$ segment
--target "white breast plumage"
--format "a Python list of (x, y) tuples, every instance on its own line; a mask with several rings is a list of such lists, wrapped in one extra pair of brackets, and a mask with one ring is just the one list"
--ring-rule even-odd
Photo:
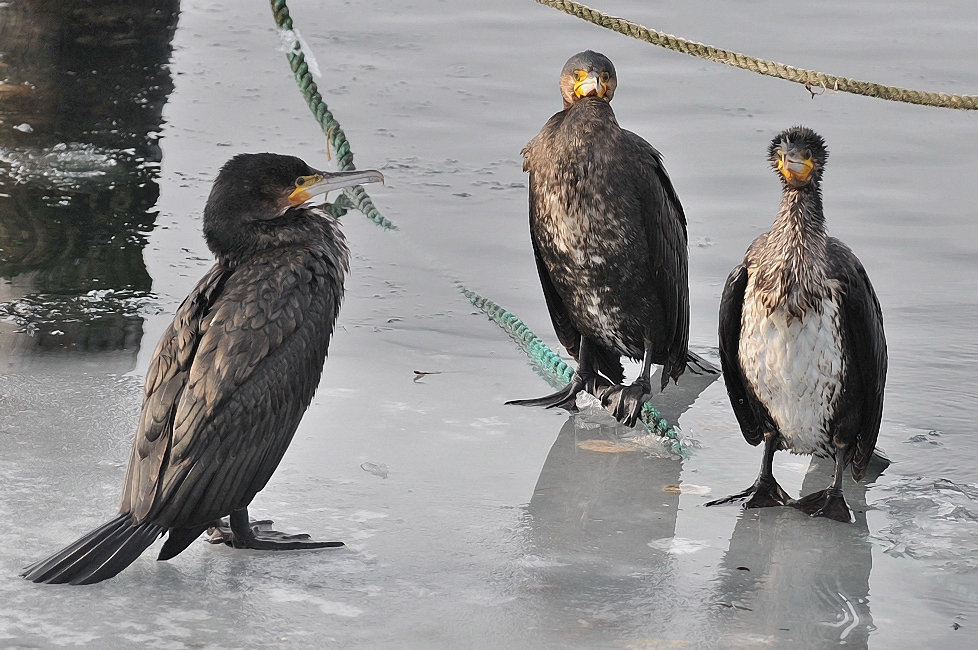
[(775, 422), (789, 449), (797, 453), (812, 453), (820, 456), (831, 455), (832, 447), (827, 427), (834, 413), (841, 390), (844, 362), (840, 332), (839, 306), (835, 290), (820, 303), (821, 310), (809, 309), (801, 319), (791, 317), (783, 306), (770, 311), (762, 304), (751, 276), (746, 289), (742, 315), (742, 329), (738, 352), (741, 366), (748, 382)]

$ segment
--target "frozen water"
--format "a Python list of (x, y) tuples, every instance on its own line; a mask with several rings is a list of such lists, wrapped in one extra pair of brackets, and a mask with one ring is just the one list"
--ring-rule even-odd
[[(0, 617), (0, 646), (181, 647), (546, 648), (973, 647), (978, 615), (976, 394), (978, 239), (974, 237), (974, 115), (828, 93), (813, 99), (799, 86), (662, 51), (523, 0), (480, 3), (292, 2), (292, 15), (325, 73), (320, 88), (351, 141), (358, 166), (382, 168), (388, 184), (368, 190), (399, 231), (383, 232), (353, 212), (342, 219), (355, 257), (322, 384), (282, 465), (252, 509), (284, 530), (348, 543), (331, 552), (263, 554), (198, 543), (170, 562), (154, 562), (154, 547), (115, 579), (89, 588), (40, 587), (16, 578), (19, 568), (94, 527), (115, 510), (149, 357), (174, 308), (212, 262), (200, 234), (200, 214), (217, 168), (235, 152), (278, 150), (327, 166), (323, 137), (294, 85), (268, 8), (251, 3), (184, 1), (169, 60), (129, 76), (134, 104), (147, 102), (142, 74), (164, 87), (160, 65), (174, 82), (166, 104), (137, 108), (162, 120), (131, 129), (123, 106), (106, 101), (97, 121), (60, 135), (76, 115), (3, 115), (6, 124), (31, 123), (33, 134), (0, 128), (0, 287), (7, 321), (0, 326)], [(593, 410), (572, 418), (561, 412), (505, 407), (503, 401), (548, 390), (507, 336), (473, 309), (454, 287), (458, 281), (512, 310), (556, 348), (530, 251), (520, 149), (560, 105), (555, 78), (567, 56), (586, 47), (605, 52), (618, 67), (617, 117), (660, 149), (689, 216), (692, 347), (715, 358), (717, 304), (724, 277), (776, 213), (779, 186), (763, 159), (770, 136), (799, 122), (824, 134), (832, 153), (823, 186), (829, 230), (854, 248), (870, 273), (883, 306), (891, 358), (881, 442), (894, 462), (883, 474), (845, 485), (855, 524), (811, 520), (790, 509), (751, 511), (702, 504), (751, 484), (761, 454), (742, 440), (721, 383), (672, 386), (654, 400), (694, 445), (690, 458), (678, 459)], [(978, 15), (972, 2), (807, 4), (605, 1), (598, 8), (692, 39), (832, 73), (945, 92), (978, 92)], [(792, 497), (825, 487), (832, 467), (779, 453), (774, 472)], [(149, 225), (79, 243), (51, 237), (53, 226), (93, 233), (77, 215), (145, 216)], [(69, 273), (128, 242), (140, 253), (83, 282)], [(54, 75), (65, 61), (5, 55), (6, 97), (21, 90), (16, 64), (27, 61)], [(6, 24), (37, 3), (0, 3), (0, 29)], [(95, 191), (123, 184), (135, 170), (141, 196)], [(46, 243), (59, 251), (58, 266), (31, 256)], [(25, 242), (18, 267), (7, 266), (11, 240)], [(151, 162), (136, 144), (161, 146), (161, 162)], [(108, 71), (102, 46), (88, 60)], [(58, 344), (35, 346), (45, 331)], [(128, 17), (105, 28), (129, 29)]]
[(389, 474), (389, 468), (386, 464), (380, 463), (381, 464), (375, 463), (365, 462), (360, 465), (362, 470), (384, 479), (388, 478)]
[(978, 574), (978, 485), (970, 484), (958, 485), (949, 480), (918, 477), (906, 477), (879, 487), (873, 507), (888, 513), (890, 523), (875, 534), (883, 543), (885, 552), (892, 555), (932, 560), (944, 569), (956, 573), (961, 572)]

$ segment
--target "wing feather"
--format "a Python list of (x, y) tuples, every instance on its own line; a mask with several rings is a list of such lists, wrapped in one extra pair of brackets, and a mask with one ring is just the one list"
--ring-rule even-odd
[(719, 353), (723, 375), (729, 399), (745, 440), (750, 444), (755, 446), (761, 442), (766, 429), (764, 419), (758, 415), (758, 410), (766, 411), (750, 387), (743, 372), (739, 359), (739, 349), (742, 325), (742, 312), (748, 277), (747, 267), (742, 264), (734, 268), (727, 278), (720, 301), (718, 334), (719, 342)]
[(324, 256), (296, 250), (285, 256), (279, 250), (264, 261), (230, 270), (218, 265), (205, 276), (180, 308), (157, 348), (147, 380), (146, 393), (121, 506), (141, 518), (182, 526), (204, 523), (248, 502), (274, 472), (316, 387), (342, 293), (343, 271)]
[(854, 479), (858, 481), (863, 477), (876, 445), (882, 418), (884, 388), (888, 362), (881, 307), (867, 273), (858, 258), (841, 241), (831, 238), (829, 242), (829, 254), (831, 258), (840, 260), (838, 278), (841, 284), (842, 300), (842, 327), (848, 363), (852, 366), (847, 371), (848, 381), (858, 381), (862, 402), (857, 406), (862, 416), (856, 436), (856, 443), (851, 468)]
[(679, 197), (662, 163), (660, 153), (650, 144), (635, 133), (623, 130), (630, 152), (629, 159), (637, 161), (634, 167), (642, 176), (644, 193), (641, 197), (641, 207), (652, 268), (653, 286), (662, 314), (662, 331), (655, 334), (667, 359), (662, 375), (662, 388), (670, 377), (677, 379), (685, 369), (688, 344), (689, 314), (688, 289), (688, 251), (686, 219)]

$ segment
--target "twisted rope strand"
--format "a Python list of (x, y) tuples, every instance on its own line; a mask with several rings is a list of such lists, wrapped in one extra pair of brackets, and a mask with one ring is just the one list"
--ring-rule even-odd
[[(341, 127), (325, 103), (311, 74), (299, 41), (295, 38), (291, 49), (286, 55), (298, 86), (306, 100), (307, 104), (320, 125), (337, 159), (337, 168), (343, 172), (355, 169), (352, 150)], [(363, 187), (358, 185), (344, 189), (344, 194), (335, 203), (324, 206), (330, 213), (338, 217), (346, 213), (351, 207), (355, 207), (371, 220), (386, 229), (395, 229), (394, 225), (381, 214)], [(271, 0), (271, 6), (276, 23), (281, 30), (293, 32), (293, 23), (285, 0)]]
[(802, 84), (810, 91), (815, 88), (851, 93), (892, 101), (937, 107), (965, 110), (978, 110), (978, 96), (928, 92), (856, 80), (760, 59), (732, 51), (714, 47), (664, 33), (624, 19), (606, 14), (572, 0), (534, 0), (540, 4), (554, 8), (599, 26), (654, 45), (711, 61)]
[[(541, 340), (515, 315), (491, 300), (471, 290), (460, 286), (460, 290), (466, 298), (513, 338), (532, 362), (548, 374), (564, 384), (569, 383), (574, 375), (574, 370), (569, 366)], [(651, 403), (646, 402), (641, 413), (641, 421), (651, 433), (668, 440), (668, 444), (672, 452), (684, 457), (689, 457), (689, 447), (681, 439), (677, 432)]]

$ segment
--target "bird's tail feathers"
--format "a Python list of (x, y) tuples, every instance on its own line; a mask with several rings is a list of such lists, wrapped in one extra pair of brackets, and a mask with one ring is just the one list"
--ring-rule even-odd
[(124, 513), (93, 530), (54, 554), (25, 568), (21, 576), (33, 582), (47, 583), (91, 584), (113, 577), (128, 566), (147, 548), (167, 530), (163, 527), (149, 522), (134, 525), (128, 513)]
[(612, 383), (619, 384), (624, 380), (624, 369), (621, 360), (621, 353), (596, 345), (592, 349), (594, 360), (593, 365), (595, 370), (609, 379)]
[(709, 361), (691, 350), (687, 352), (685, 371), (696, 375), (702, 375), (706, 374), (719, 375), (722, 371)]
[(664, 390), (671, 378), (676, 384), (684, 374), (701, 377), (710, 382), (721, 374), (721, 370), (706, 359), (688, 349), (684, 362), (676, 360), (670, 365), (663, 366), (660, 389)]

